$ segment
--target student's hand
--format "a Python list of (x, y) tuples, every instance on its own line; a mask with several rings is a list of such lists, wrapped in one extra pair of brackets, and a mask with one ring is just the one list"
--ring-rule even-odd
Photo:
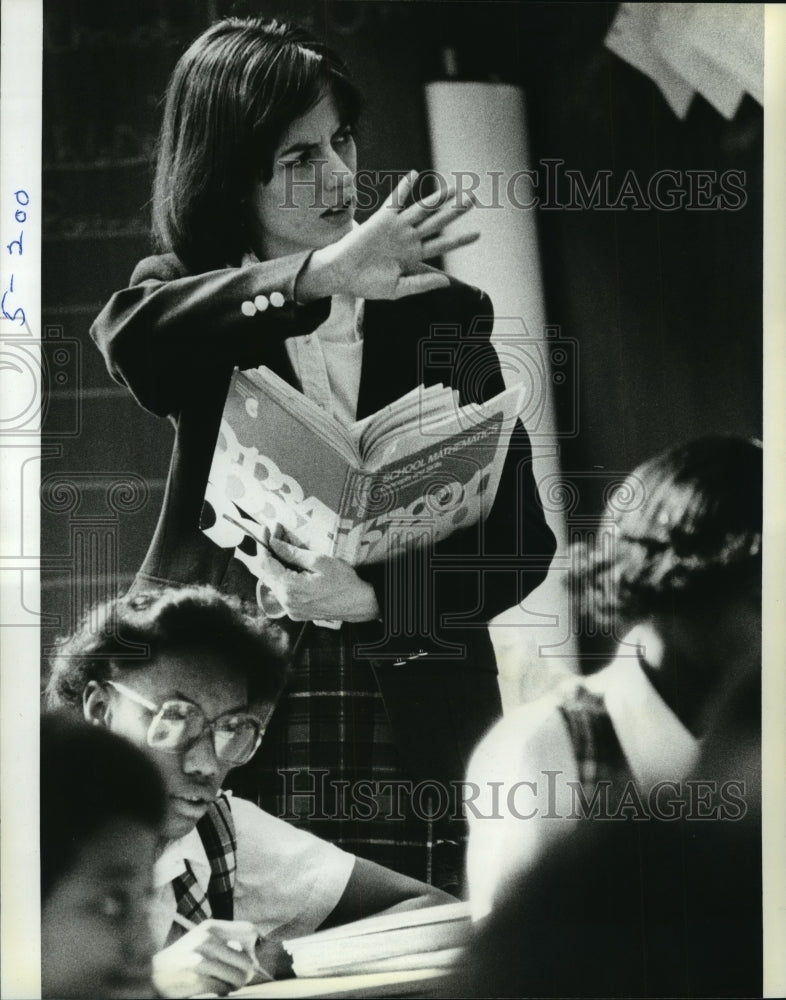
[(457, 199), (455, 188), (439, 191), (407, 207), (403, 207), (417, 176), (414, 170), (403, 178), (382, 206), (371, 218), (335, 243), (314, 252), (298, 283), (298, 297), (303, 302), (340, 293), (371, 299), (394, 299), (447, 286), (449, 280), (442, 272), (424, 267), (422, 262), (475, 241), (480, 233), (473, 232), (456, 237), (442, 235), (445, 227), (472, 208), (475, 202), (468, 192)]
[(359, 577), (351, 565), (342, 559), (317, 554), (272, 536), (268, 543), (272, 555), (260, 549), (259, 554), (263, 582), (283, 610), (293, 621), (336, 620), (355, 622), (371, 620), (379, 616), (379, 608), (373, 587)]
[(245, 985), (259, 972), (254, 949), (259, 935), (254, 925), (244, 921), (226, 921), (209, 919), (200, 923), (173, 944), (159, 952), (153, 957), (153, 982), (160, 995), (167, 998), (182, 998), (204, 993), (215, 993), (222, 996)]

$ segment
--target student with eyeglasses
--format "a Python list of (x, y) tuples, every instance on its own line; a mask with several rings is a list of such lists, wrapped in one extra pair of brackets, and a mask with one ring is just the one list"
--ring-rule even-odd
[(246, 612), (238, 600), (205, 586), (137, 592), (93, 609), (76, 632), (59, 643), (45, 693), (49, 708), (69, 707), (93, 724), (125, 737), (152, 757), (164, 779), (167, 806), (161, 849), (155, 862), (151, 928), (157, 952), (153, 960), (154, 984), (164, 997), (182, 997), (205, 992), (228, 993), (262, 973), (281, 974), (280, 956), (272, 942), (395, 908), (408, 909), (452, 900), (447, 894), (346, 852), (267, 813), (249, 801), (229, 797), (221, 788), (229, 770), (248, 761), (256, 751), (285, 679), (284, 641), (276, 627)]

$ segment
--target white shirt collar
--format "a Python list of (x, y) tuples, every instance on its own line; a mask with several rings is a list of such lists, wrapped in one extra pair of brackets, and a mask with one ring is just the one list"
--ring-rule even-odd
[(640, 666), (636, 652), (635, 633), (630, 633), (620, 645), (614, 660), (608, 666), (586, 681), (587, 687), (602, 695), (624, 754), (638, 785), (645, 788), (664, 780), (681, 781), (688, 775), (697, 759), (700, 746), (699, 742), (662, 699)]
[(196, 878), (202, 888), (206, 889), (210, 876), (210, 864), (201, 839), (195, 827), (189, 833), (167, 845), (154, 864), (154, 884), (156, 888), (167, 884), (186, 870), (186, 860), (190, 864)]

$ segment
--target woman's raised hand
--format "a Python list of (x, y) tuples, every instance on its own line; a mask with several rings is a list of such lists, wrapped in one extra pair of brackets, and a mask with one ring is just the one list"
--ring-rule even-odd
[(447, 226), (472, 208), (476, 202), (468, 192), (457, 198), (455, 188), (439, 191), (404, 208), (418, 173), (413, 170), (402, 179), (384, 203), (371, 218), (335, 243), (314, 252), (298, 283), (298, 297), (302, 302), (341, 293), (369, 299), (394, 299), (443, 287), (449, 283), (447, 277), (438, 271), (423, 266), (424, 261), (475, 241), (480, 234), (475, 231), (457, 236), (443, 235)]

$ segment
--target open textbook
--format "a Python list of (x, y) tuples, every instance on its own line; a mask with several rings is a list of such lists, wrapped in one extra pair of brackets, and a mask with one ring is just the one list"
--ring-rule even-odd
[(271, 533), (320, 554), (343, 558), (353, 565), (386, 560), (402, 548), (441, 539), (484, 518), (493, 504), (515, 422), (524, 405), (524, 389), (512, 386), (485, 403), (460, 406), (456, 390), (442, 386), (419, 387), (364, 419), (346, 426), (266, 368), (234, 372), (229, 387), (203, 505), (201, 528), (219, 546), (231, 548), (255, 575), (257, 545), (266, 545)]
[(296, 939), (283, 941), (283, 947), (291, 955), (294, 974), (298, 977), (315, 977), (333, 975), (369, 974), (404, 970), (448, 968), (454, 965), (470, 936), (472, 924), (468, 902), (458, 902), (372, 917)]

